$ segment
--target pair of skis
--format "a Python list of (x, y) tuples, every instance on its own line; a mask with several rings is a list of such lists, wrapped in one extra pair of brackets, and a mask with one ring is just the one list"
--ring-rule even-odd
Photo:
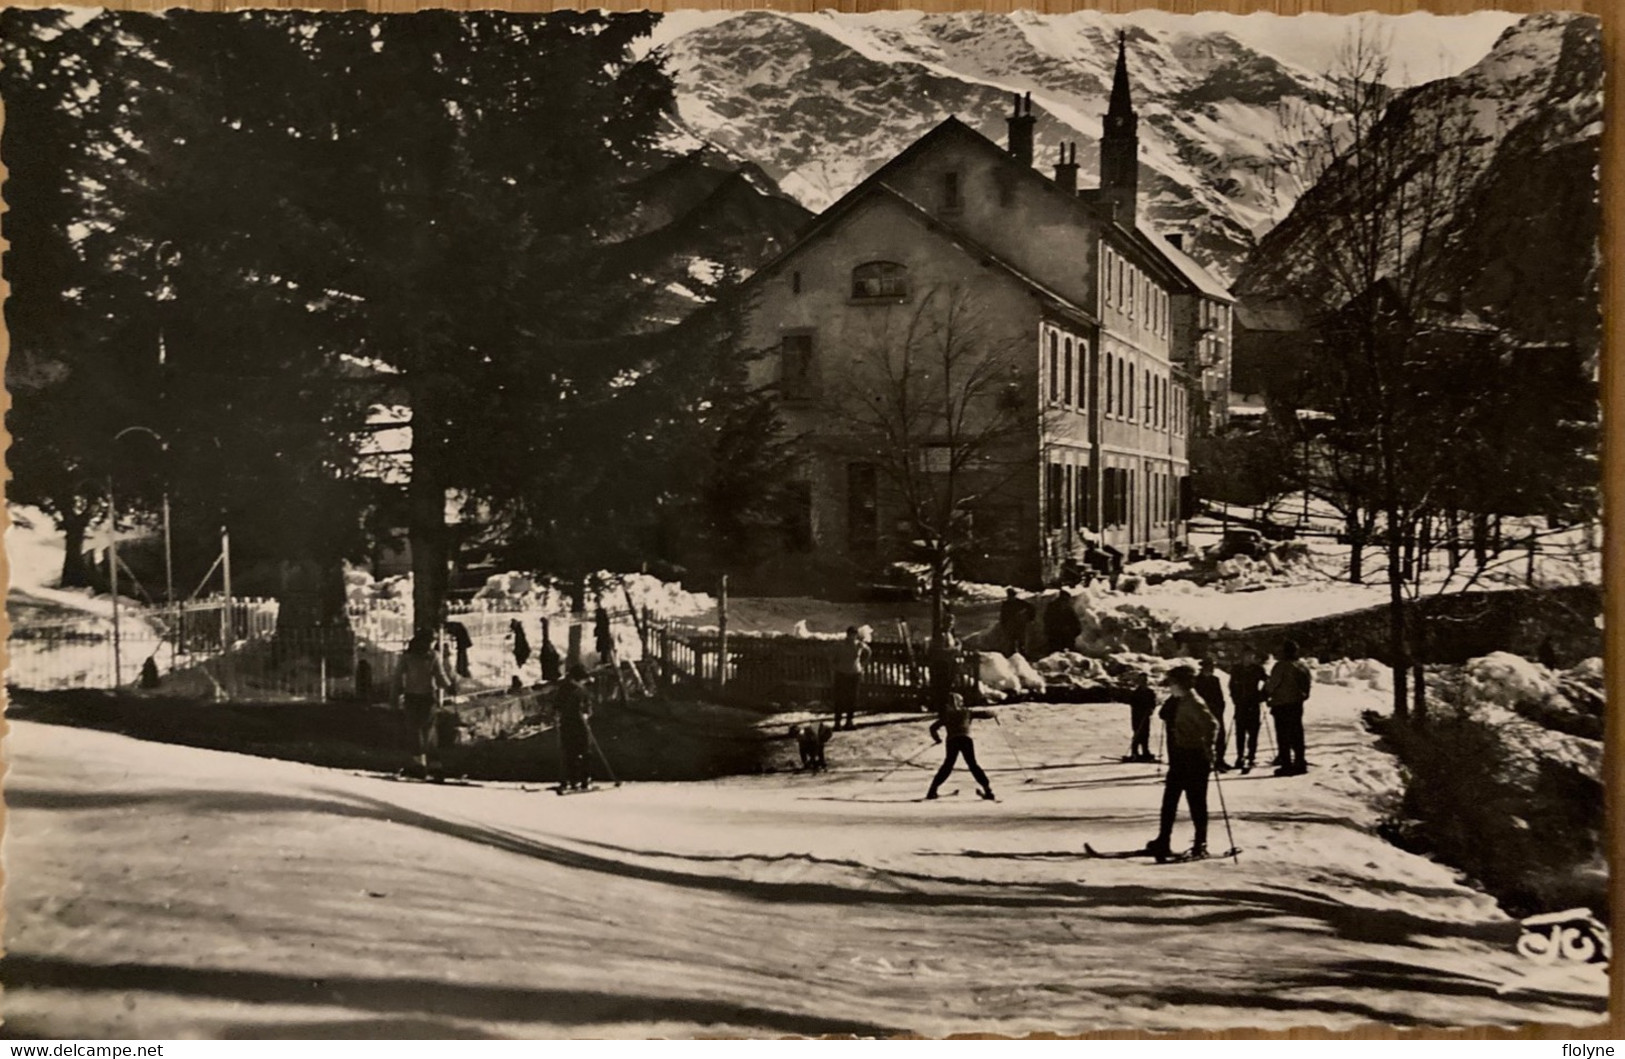
[(1214, 859), (1237, 858), (1240, 848), (1232, 848), (1223, 852), (1196, 854), (1194, 848), (1180, 853), (1167, 853), (1159, 856), (1157, 851), (1147, 848), (1117, 851), (1099, 851), (1086, 842), (1084, 848), (1084, 855), (1091, 859), (1129, 859), (1145, 857), (1155, 859), (1157, 863), (1164, 864), (1188, 863), (1205, 859)]

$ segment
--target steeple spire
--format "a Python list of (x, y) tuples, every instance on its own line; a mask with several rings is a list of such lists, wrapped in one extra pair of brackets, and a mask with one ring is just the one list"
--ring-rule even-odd
[(1120, 31), (1118, 41), (1119, 47), (1111, 94), (1100, 145), (1100, 170), (1102, 199), (1110, 203), (1119, 222), (1133, 225), (1137, 207), (1138, 148), (1137, 137), (1137, 118), (1132, 105), (1126, 59), (1126, 33)]

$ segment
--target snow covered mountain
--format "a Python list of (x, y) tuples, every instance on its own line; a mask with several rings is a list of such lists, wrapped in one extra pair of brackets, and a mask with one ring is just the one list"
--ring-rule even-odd
[[(1593, 344), (1600, 321), (1597, 288), (1600, 207), (1597, 176), (1603, 113), (1600, 23), (1593, 17), (1552, 12), (1530, 15), (1505, 31), (1485, 58), (1458, 76), (1418, 86), (1399, 102), (1415, 117), (1412, 128), (1432, 128), (1440, 114), (1470, 119), (1475, 138), (1470, 167), (1471, 190), (1453, 217), (1451, 269), (1458, 271), (1467, 304), (1532, 339)], [(1237, 292), (1264, 297), (1315, 294), (1303, 268), (1320, 201), (1336, 201), (1341, 193), (1336, 170), (1321, 181), (1261, 243), (1238, 277)], [(1382, 124), (1371, 135), (1381, 138), (1398, 135), (1393, 124)]]
[(1098, 147), (1119, 29), (1128, 30), (1128, 56), (1140, 126), (1143, 200), (1152, 223), (1165, 232), (1183, 232), (1199, 257), (1227, 275), (1294, 202), (1299, 189), (1278, 184), (1267, 161), (1277, 134), (1276, 107), (1281, 99), (1315, 100), (1321, 91), (1319, 76), (1246, 46), (1226, 32), (1134, 25), (1093, 11), (1050, 17), (1019, 10), (1011, 14), (895, 12), (862, 16), (752, 12), (721, 20), (705, 20), (663, 43), (678, 91), (680, 119), (698, 136), (754, 161), (785, 190), (812, 209), (821, 209), (951, 113), (1001, 143), (1012, 92), (1031, 92), (1038, 117), (1036, 157), (1046, 166), (1062, 141), (1078, 142), (1083, 187), (1097, 181)]

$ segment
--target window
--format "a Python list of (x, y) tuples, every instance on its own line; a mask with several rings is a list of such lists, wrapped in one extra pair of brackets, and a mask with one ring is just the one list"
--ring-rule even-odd
[(1075, 404), (1080, 411), (1086, 409), (1087, 403), (1089, 373), (1087, 345), (1080, 339), (1076, 346), (1076, 385)]
[(942, 186), (943, 194), (942, 207), (946, 210), (957, 210), (962, 208), (963, 202), (961, 193), (960, 174), (956, 171), (944, 172)]
[(1061, 530), (1064, 526), (1065, 503), (1064, 494), (1064, 467), (1060, 464), (1052, 462), (1047, 466), (1046, 513), (1046, 520), (1049, 530)]
[(1076, 467), (1076, 480), (1074, 494), (1074, 528), (1081, 531), (1090, 525), (1090, 494), (1091, 480), (1090, 467), (1085, 464)]
[(1109, 249), (1104, 249), (1102, 257), (1101, 277), (1102, 299), (1108, 305), (1113, 303), (1113, 292), (1112, 283), (1114, 255)]
[(1131, 318), (1135, 316), (1136, 289), (1139, 284), (1139, 275), (1137, 270), (1130, 269), (1128, 275), (1128, 283), (1126, 309), (1127, 315)]
[(1049, 343), (1048, 356), (1049, 386), (1048, 391), (1050, 403), (1054, 403), (1060, 401), (1059, 378), (1058, 380), (1059, 366), (1058, 337), (1056, 333), (1051, 330)]
[(1136, 380), (1137, 372), (1131, 368), (1127, 371), (1127, 381), (1126, 416), (1131, 421), (1137, 420), (1138, 412), (1136, 405)]
[(1116, 385), (1117, 389), (1116, 414), (1121, 418), (1126, 416), (1125, 386), (1127, 374), (1124, 360), (1120, 356), (1117, 360)]
[(1195, 508), (1195, 501), (1194, 492), (1191, 486), (1191, 478), (1187, 475), (1178, 477), (1179, 496), (1178, 518), (1182, 521), (1188, 520), (1193, 516)]
[(851, 297), (855, 299), (900, 300), (908, 296), (908, 271), (905, 265), (887, 261), (876, 261), (862, 264), (853, 269)]
[(1070, 404), (1073, 391), (1073, 344), (1071, 339), (1067, 338), (1064, 342), (1064, 356), (1062, 376), (1062, 387), (1060, 395), (1060, 399), (1063, 404)]
[(1105, 410), (1107, 414), (1115, 414), (1115, 394), (1114, 371), (1115, 359), (1113, 355), (1109, 353), (1105, 355)]
[(870, 553), (876, 550), (878, 542), (877, 472), (874, 463), (848, 463), (848, 547), (851, 552)]
[(1126, 278), (1126, 264), (1119, 256), (1116, 260), (1116, 273), (1117, 295), (1116, 300), (1119, 306), (1126, 304), (1125, 282)]
[(793, 481), (785, 485), (783, 519), (782, 527), (787, 551), (799, 553), (811, 552), (814, 547), (811, 482)]
[(809, 333), (784, 334), (781, 341), (780, 366), (780, 387), (781, 397), (786, 400), (810, 400), (814, 394), (814, 361), (813, 336)]
[(1143, 400), (1146, 406), (1143, 413), (1145, 425), (1149, 427), (1154, 426), (1154, 407), (1153, 378), (1150, 369), (1145, 369), (1144, 374), (1144, 381)]

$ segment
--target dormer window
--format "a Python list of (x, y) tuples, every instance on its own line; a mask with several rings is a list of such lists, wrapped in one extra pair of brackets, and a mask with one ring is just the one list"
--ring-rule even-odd
[(855, 300), (870, 300), (901, 301), (908, 297), (908, 271), (905, 265), (887, 261), (875, 261), (862, 264), (853, 269), (851, 297)]

